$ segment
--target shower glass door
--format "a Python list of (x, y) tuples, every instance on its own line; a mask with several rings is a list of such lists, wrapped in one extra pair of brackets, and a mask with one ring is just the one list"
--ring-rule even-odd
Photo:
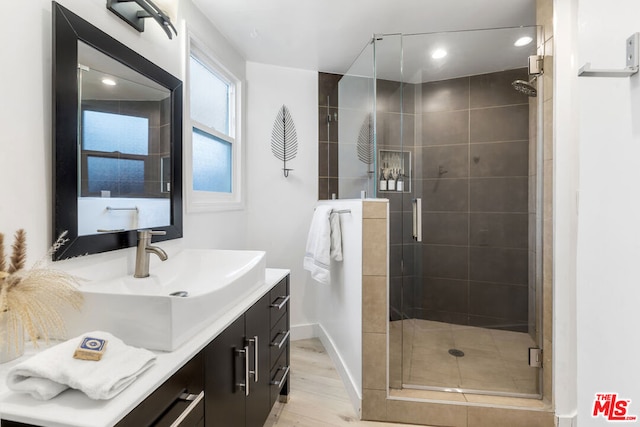
[[(541, 298), (539, 216), (540, 185), (537, 100), (513, 89), (512, 82), (531, 80), (527, 68), (529, 57), (536, 54), (537, 27), (424, 34), (375, 36), (373, 44), (376, 158), (374, 164), (377, 196), (390, 199), (389, 332), (389, 376), (391, 388), (411, 388), (539, 398), (541, 369), (529, 365), (530, 348), (539, 348), (541, 329), (539, 310)], [(528, 36), (532, 42), (518, 46), (515, 41)]]
[(374, 69), (372, 65), (374, 61), (374, 43), (368, 43), (346, 74), (341, 77), (338, 84), (338, 112), (337, 121), (338, 145), (338, 194), (341, 199), (360, 198), (363, 194), (371, 198), (375, 193), (375, 172), (376, 168), (375, 147), (375, 102)]

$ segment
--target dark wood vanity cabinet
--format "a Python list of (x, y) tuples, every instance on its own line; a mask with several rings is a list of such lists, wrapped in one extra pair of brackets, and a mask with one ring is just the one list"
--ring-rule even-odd
[(259, 427), (263, 426), (278, 395), (288, 396), (289, 348), (289, 318), (288, 314), (289, 280), (287, 276), (223, 332), (205, 349), (205, 400), (206, 426), (241, 427)]
[(287, 402), (289, 393), (290, 347), (290, 318), (289, 307), (290, 291), (289, 276), (285, 276), (270, 292), (270, 338), (269, 342), (270, 352), (270, 408), (278, 398), (282, 402)]
[[(289, 276), (286, 276), (264, 296), (237, 319), (118, 423), (115, 427), (169, 426), (192, 427), (216, 426), (229, 427), (262, 427), (266, 420), (276, 400), (287, 401), (289, 392), (290, 340), (289, 300)], [(28, 425), (2, 419), (0, 427), (20, 427)]]

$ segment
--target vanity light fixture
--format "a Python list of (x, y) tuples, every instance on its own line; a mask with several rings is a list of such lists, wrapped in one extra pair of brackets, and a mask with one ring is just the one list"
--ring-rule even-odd
[(106, 8), (111, 11), (129, 24), (134, 28), (140, 32), (144, 32), (144, 20), (147, 18), (153, 18), (162, 28), (170, 39), (172, 39), (172, 31), (177, 36), (177, 31), (171, 20), (170, 16), (158, 6), (150, 0), (107, 0)]

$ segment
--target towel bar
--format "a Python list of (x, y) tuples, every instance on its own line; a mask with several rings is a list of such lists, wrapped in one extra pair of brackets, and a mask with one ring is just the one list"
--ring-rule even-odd
[(131, 207), (115, 207), (107, 206), (106, 209), (108, 211), (116, 211), (133, 210), (138, 211), (138, 207), (137, 206)]

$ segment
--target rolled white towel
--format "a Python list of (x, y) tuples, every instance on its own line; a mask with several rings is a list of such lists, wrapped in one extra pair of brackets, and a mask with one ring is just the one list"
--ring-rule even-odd
[[(49, 400), (68, 388), (78, 389), (92, 399), (101, 400), (111, 399), (135, 381), (137, 377), (155, 363), (156, 356), (148, 350), (129, 346), (108, 332), (94, 331), (61, 343), (39, 353), (10, 369), (7, 376), (7, 385), (12, 391), (29, 393), (33, 397), (39, 400)], [(87, 336), (107, 340), (106, 350), (99, 361), (78, 360), (72, 357), (82, 339)]]

